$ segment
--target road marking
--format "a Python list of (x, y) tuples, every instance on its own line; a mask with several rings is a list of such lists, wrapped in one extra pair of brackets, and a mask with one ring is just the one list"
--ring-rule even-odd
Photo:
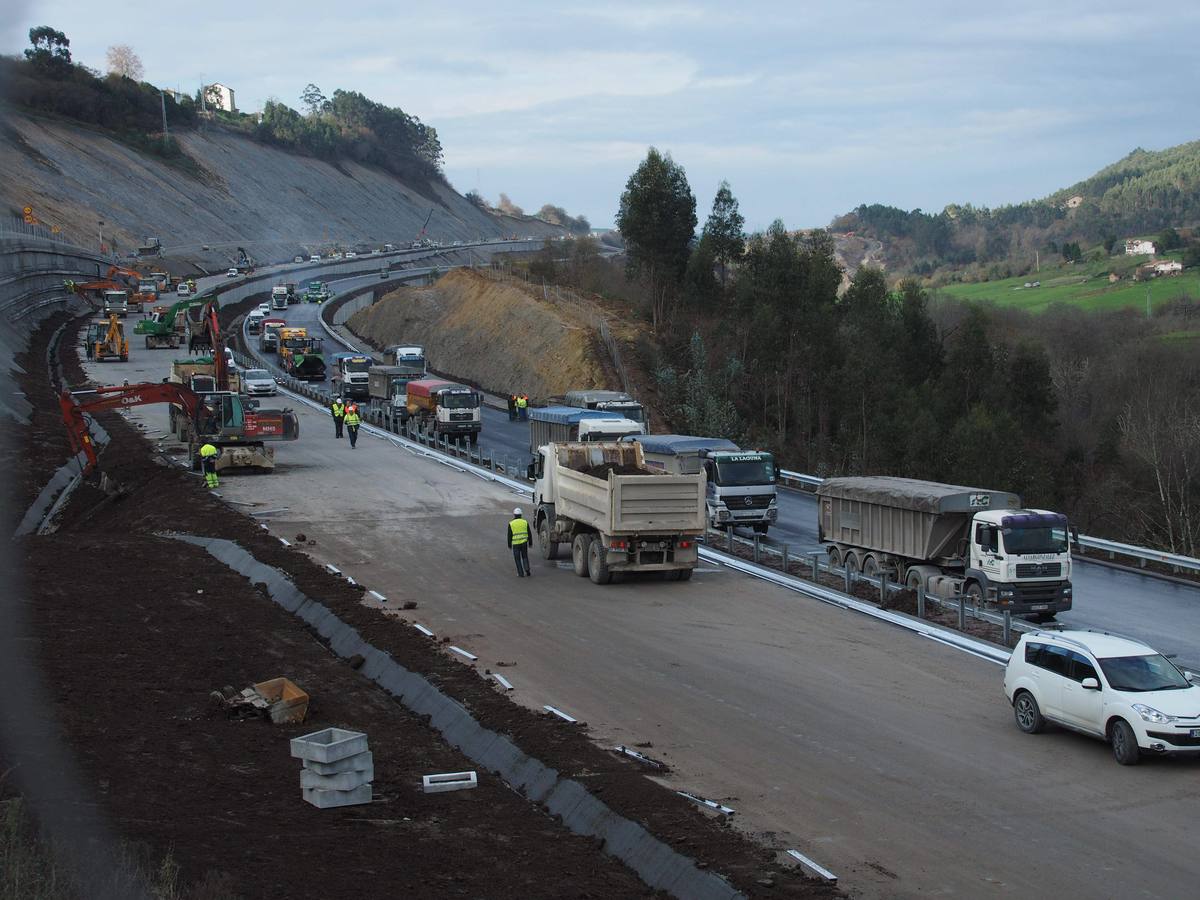
[(725, 815), (734, 815), (736, 811), (731, 808), (712, 800), (708, 799), (682, 791), (676, 791), (677, 794), (696, 803), (718, 811)]
[(802, 865), (808, 868), (827, 881), (837, 883), (838, 877), (806, 856), (793, 849), (788, 849), (786, 853), (799, 861)]
[(513, 690), (514, 688), (512, 684), (503, 676), (498, 673), (492, 673), (493, 678), (507, 690)]
[(564, 712), (550, 705), (544, 705), (543, 709), (561, 718), (570, 723), (575, 723), (578, 721)]
[(468, 651), (456, 646), (451, 645), (448, 649), (472, 661), (476, 661), (478, 657)]
[(434, 633), (422, 625), (417, 623), (413, 623), (413, 627), (420, 631), (425, 635), (430, 638), (434, 637)]

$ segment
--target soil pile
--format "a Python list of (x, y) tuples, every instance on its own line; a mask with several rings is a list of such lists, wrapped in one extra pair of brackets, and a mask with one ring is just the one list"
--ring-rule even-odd
[(538, 402), (576, 388), (610, 388), (605, 377), (591, 311), (541, 298), (541, 293), (520, 282), (499, 280), (467, 270), (453, 270), (431, 286), (403, 288), (384, 297), (381, 301), (354, 314), (347, 323), (352, 331), (377, 348), (407, 342), (424, 345), (430, 367), (502, 395), (520, 390)]
[(603, 480), (607, 480), (610, 474), (621, 475), (650, 475), (654, 473), (635, 466), (611, 463), (603, 463), (583, 470), (583, 474)]

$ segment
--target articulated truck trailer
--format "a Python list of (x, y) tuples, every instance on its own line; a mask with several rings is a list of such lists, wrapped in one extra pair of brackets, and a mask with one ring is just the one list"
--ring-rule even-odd
[(827, 545), (830, 563), (874, 577), (884, 570), (911, 590), (922, 586), (933, 596), (948, 599), (964, 594), (975, 606), (988, 606), (1044, 621), (1072, 608), (1070, 531), (1066, 517), (1053, 511), (1023, 508), (1020, 497), (1012, 493), (892, 477), (846, 477), (826, 479), (818, 489), (818, 538)]

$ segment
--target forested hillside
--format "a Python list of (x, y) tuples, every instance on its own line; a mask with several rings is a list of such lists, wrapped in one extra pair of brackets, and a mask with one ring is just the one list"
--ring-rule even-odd
[(1078, 244), (1085, 250), (1099, 247), (1108, 252), (1127, 236), (1155, 234), (1167, 228), (1187, 228), (1200, 224), (1200, 144), (1199, 140), (1160, 151), (1138, 150), (1082, 181), (1040, 200), (992, 208), (953, 204), (938, 213), (907, 211), (879, 204), (863, 205), (831, 222), (832, 231), (851, 231), (883, 241), (888, 267), (897, 273), (973, 279), (1006, 277), (1027, 273), (1038, 255), (1044, 258), (1070, 254)]

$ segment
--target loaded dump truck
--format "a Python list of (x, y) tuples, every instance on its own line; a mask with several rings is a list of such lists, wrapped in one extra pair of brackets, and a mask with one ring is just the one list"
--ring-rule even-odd
[[(173, 361), (169, 378), (171, 382), (181, 384), (202, 395), (218, 392), (216, 362), (212, 356), (203, 356), (192, 359), (177, 359)], [(230, 367), (226, 374), (229, 392), (241, 393), (241, 381), (239, 373)]]
[(698, 560), (697, 540), (703, 536), (706, 518), (703, 473), (680, 475), (656, 473), (645, 467), (641, 446), (637, 442), (550, 443), (539, 448), (535, 461), (529, 466), (529, 476), (535, 480), (533, 523), (544, 559), (557, 559), (560, 543), (570, 544), (575, 574), (599, 584), (609, 584), (613, 576), (629, 572), (662, 572), (671, 580), (689, 580)]
[(334, 391), (344, 397), (350, 397), (358, 399), (366, 399), (369, 395), (369, 379), (368, 374), (372, 364), (372, 357), (359, 353), (346, 352), (334, 354), (335, 370), (332, 379)]
[(564, 405), (573, 407), (605, 411), (613, 415), (617, 415), (645, 425), (646, 419), (643, 406), (630, 395), (624, 392), (604, 390), (589, 390), (570, 390), (563, 398)]
[(910, 590), (923, 586), (933, 596), (948, 599), (964, 593), (975, 606), (992, 606), (1044, 622), (1073, 607), (1068, 519), (1057, 512), (1022, 508), (1020, 497), (1012, 493), (892, 477), (848, 477), (826, 479), (818, 489), (818, 538), (828, 546), (830, 563), (873, 577), (885, 569)]
[(431, 435), (458, 438), (466, 437), (472, 445), (477, 444), (482, 425), (481, 416), (481, 399), (479, 393), (469, 386), (434, 378), (423, 378), (408, 382), (407, 388), (406, 415), (402, 417), (402, 423), (406, 425), (413, 420), (417, 429)]
[(372, 406), (385, 412), (390, 416), (407, 418), (407, 387), (409, 383), (422, 377), (424, 373), (413, 373), (407, 366), (386, 366), (372, 365), (368, 371), (368, 391)]
[(592, 410), (563, 406), (529, 408), (530, 453), (536, 455), (538, 448), (549, 443), (616, 441), (627, 435), (641, 435), (642, 427), (639, 423), (613, 414), (604, 410)]
[(767, 452), (742, 450), (733, 442), (725, 439), (682, 435), (654, 435), (636, 438), (642, 447), (647, 467), (653, 470), (679, 474), (689, 474), (702, 471), (706, 474), (706, 504), (709, 521), (713, 528), (748, 527), (765, 534), (778, 517), (777, 482), (778, 475), (772, 454)]

